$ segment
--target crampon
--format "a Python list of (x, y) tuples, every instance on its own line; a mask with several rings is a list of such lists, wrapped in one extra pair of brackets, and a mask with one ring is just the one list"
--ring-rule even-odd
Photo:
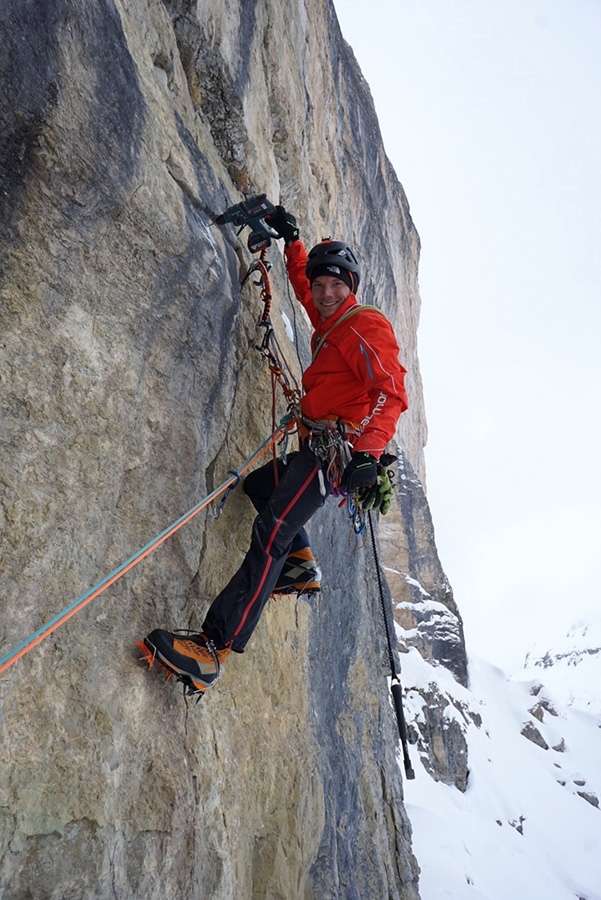
[(156, 660), (160, 666), (184, 685), (186, 696), (197, 696), (199, 700), (204, 693), (218, 678), (221, 670), (221, 663), (228, 657), (231, 647), (216, 648), (213, 642), (203, 634), (186, 629), (174, 632), (169, 632), (162, 629), (156, 629), (136, 644), (142, 650), (144, 659), (152, 666)]
[(139, 659), (148, 663), (149, 668), (153, 668), (156, 661), (158, 668), (164, 672), (168, 681), (173, 677), (177, 681), (184, 685), (184, 696), (197, 697), (197, 702), (201, 700), (204, 695), (206, 688), (200, 688), (195, 685), (190, 676), (176, 672), (171, 669), (157, 656), (156, 651), (147, 646), (143, 640), (139, 640), (135, 642), (142, 655)]

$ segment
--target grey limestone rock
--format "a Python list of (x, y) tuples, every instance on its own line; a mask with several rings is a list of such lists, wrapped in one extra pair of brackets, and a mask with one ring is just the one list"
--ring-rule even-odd
[(525, 722), (520, 732), (522, 735), (545, 750), (549, 749), (549, 746), (539, 730), (532, 722)]
[[(9, 651), (215, 488), (271, 431), (269, 372), (255, 349), (260, 306), (252, 280), (240, 287), (250, 259), (241, 239), (212, 225), (216, 213), (258, 188), (295, 209), (308, 243), (328, 232), (343, 235), (359, 247), (365, 270), (363, 299), (384, 307), (400, 336), (412, 405), (397, 434), (412, 468), (422, 477), (425, 427), (417, 351), (419, 241), (400, 185), (384, 153), (371, 97), (350, 49), (342, 40), (331, 2), (202, 3), (152, 0), (90, 0), (86, 3), (5, 1), (1, 8), (0, 107), (0, 531), (1, 649)], [(343, 515), (333, 502), (311, 523), (312, 540), (325, 572), (320, 600), (286, 599), (270, 604), (244, 656), (229, 660), (221, 680), (199, 706), (186, 704), (176, 689), (142, 667), (133, 641), (155, 627), (199, 627), (210, 599), (237, 567), (246, 546), (253, 516), (241, 492), (234, 492), (218, 522), (204, 512), (0, 677), (2, 752), (0, 759), (0, 880), (6, 899), (123, 898), (202, 900), (320, 898), (417, 900), (417, 871), (396, 756), (396, 727), (381, 666), (382, 636), (373, 569), (366, 554), (350, 548)], [(279, 250), (271, 250), (275, 303), (296, 329), (297, 346), (290, 343), (281, 315), (274, 315), (275, 331), (297, 376), (308, 351), (308, 329), (288, 290)]]

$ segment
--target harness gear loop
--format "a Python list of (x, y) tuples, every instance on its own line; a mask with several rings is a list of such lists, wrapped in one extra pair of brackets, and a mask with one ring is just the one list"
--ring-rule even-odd
[(326, 496), (325, 479), (329, 482), (334, 496), (339, 496), (342, 473), (351, 458), (351, 446), (346, 436), (348, 427), (349, 433), (355, 431), (340, 420), (322, 420), (314, 421), (303, 419), (302, 423), (308, 430), (307, 440), (309, 447), (318, 460), (319, 470), (320, 491), (322, 496)]

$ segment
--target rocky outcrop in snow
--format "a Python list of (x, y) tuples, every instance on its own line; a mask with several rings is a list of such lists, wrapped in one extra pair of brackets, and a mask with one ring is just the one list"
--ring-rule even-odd
[[(468, 684), (467, 660), (462, 620), (437, 552), (433, 524), (423, 487), (402, 450), (398, 447), (397, 484), (399, 502), (380, 524), (382, 557), (391, 593), (399, 646), (405, 653), (411, 648), (418, 650), (422, 658), (441, 668), (441, 678), (449, 672), (464, 689)], [(454, 701), (434, 680), (415, 689), (421, 697), (420, 714), (413, 719), (409, 729), (410, 740), (414, 743), (424, 765), (433, 778), (465, 791), (468, 781), (469, 765), (464, 723), (471, 717), (464, 703)]]
[[(479, 900), (505, 900), (509, 897), (542, 897), (553, 900), (565, 897), (596, 898), (601, 880), (601, 813), (598, 807), (601, 788), (601, 717), (563, 705), (555, 693), (539, 681), (517, 683), (486, 662), (470, 656), (470, 689), (462, 688), (444, 667), (429, 664), (413, 649), (403, 658), (404, 681), (408, 691), (406, 705), (409, 729), (419, 737), (412, 750), (419, 755), (415, 780), (406, 785), (406, 799), (414, 830), (415, 846), (422, 870), (420, 881), (423, 896), (475, 897)], [(421, 738), (429, 716), (428, 697), (436, 692), (434, 703), (440, 708), (446, 701), (446, 718), (462, 731), (469, 761), (469, 789), (463, 793), (448, 787), (452, 782), (438, 778), (430, 757), (430, 745)]]
[(598, 680), (601, 657), (601, 630), (598, 624), (591, 622), (582, 622), (573, 626), (561, 641), (551, 648), (535, 646), (526, 657), (524, 669), (514, 675), (515, 680), (541, 679), (563, 703), (593, 713), (601, 714), (601, 700)]

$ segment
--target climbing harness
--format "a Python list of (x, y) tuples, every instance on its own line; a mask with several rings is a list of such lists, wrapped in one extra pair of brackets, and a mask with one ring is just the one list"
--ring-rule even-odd
[(321, 420), (316, 422), (303, 418), (300, 423), (300, 431), (306, 435), (307, 443), (318, 461), (318, 476), (321, 496), (327, 495), (326, 480), (334, 497), (342, 497), (338, 507), (345, 507), (351, 522), (351, 530), (349, 536), (349, 545), (355, 549), (362, 549), (367, 542), (365, 517), (357, 498), (357, 491), (347, 495), (340, 488), (342, 474), (352, 457), (352, 446), (346, 436), (358, 433), (356, 429), (340, 420)]
[(302, 424), (306, 430), (308, 446), (317, 458), (319, 464), (318, 475), (321, 495), (325, 497), (327, 493), (325, 480), (329, 482), (332, 492), (337, 497), (340, 493), (339, 487), (342, 474), (351, 457), (351, 447), (346, 437), (347, 428), (341, 420), (324, 420), (314, 421), (303, 419)]
[(393, 698), (402, 748), (405, 773), (408, 780), (414, 780), (415, 773), (412, 767), (409, 753), (407, 729), (403, 706), (403, 690), (400, 675), (396, 670), (392, 639), (389, 626), (381, 572), (381, 568), (377, 548), (371, 512), (367, 512), (369, 527), (374, 558), (381, 606), (384, 623), (389, 661), (391, 672), (391, 691)]
[(271, 447), (292, 424), (293, 416), (286, 415), (263, 444), (244, 462), (237, 472), (228, 473), (230, 477), (206, 497), (118, 567), (15, 648), (0, 659), (0, 674), (80, 610), (114, 583), (206, 507), (217, 497), (236, 485), (245, 471), (249, 469), (262, 454)]

